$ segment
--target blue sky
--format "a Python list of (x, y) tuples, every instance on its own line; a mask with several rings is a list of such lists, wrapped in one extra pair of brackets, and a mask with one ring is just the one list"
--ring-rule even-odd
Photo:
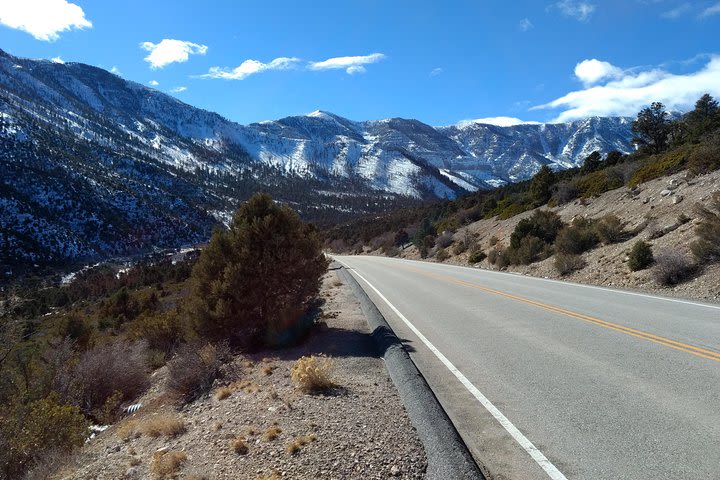
[(86, 63), (112, 69), (125, 78), (165, 91), (188, 103), (245, 123), (326, 110), (357, 120), (397, 117), (415, 118), (433, 125), (449, 125), (465, 119), (509, 117), (530, 121), (564, 121), (591, 115), (634, 114), (641, 106), (657, 99), (676, 109), (686, 108), (705, 91), (720, 98), (720, 1), (646, 0), (571, 0), (457, 1), (387, 0), (298, 2), (278, 0), (271, 2), (154, 0), (113, 2), (97, 0), (1, 0), (0, 7), (0, 47), (13, 55)]

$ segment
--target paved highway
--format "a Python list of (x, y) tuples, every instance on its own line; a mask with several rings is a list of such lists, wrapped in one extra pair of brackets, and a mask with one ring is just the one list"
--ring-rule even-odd
[(334, 258), (346, 265), (411, 351), (414, 359), (485, 472), (494, 479), (720, 479), (720, 306), (469, 268), (380, 257), (340, 256)]

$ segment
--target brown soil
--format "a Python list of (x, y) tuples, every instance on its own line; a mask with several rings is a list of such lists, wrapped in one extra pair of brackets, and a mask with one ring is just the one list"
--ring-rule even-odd
[[(349, 286), (343, 284), (332, 270), (325, 276), (322, 295), (325, 300), (321, 323), (300, 347), (236, 357), (230, 370), (236, 372), (236, 377), (217, 382), (210, 394), (177, 410), (163, 395), (165, 368), (154, 373), (154, 386), (141, 400), (144, 405), (139, 412), (124, 419), (89, 442), (57, 478), (84, 479), (157, 478), (157, 465), (164, 459), (186, 455), (185, 461), (175, 462), (178, 470), (162, 478), (252, 479), (269, 478), (313, 479), (350, 479), (423, 478), (426, 467), (425, 452), (384, 366), (371, 341), (365, 319)], [(293, 383), (289, 372), (300, 356), (323, 354), (333, 359), (332, 380), (338, 387), (323, 394), (305, 394)], [(161, 415), (168, 415), (183, 422), (186, 429), (170, 429), (175, 435), (152, 436), (142, 432), (144, 425)], [(227, 385), (231, 393), (224, 397), (212, 394)]]

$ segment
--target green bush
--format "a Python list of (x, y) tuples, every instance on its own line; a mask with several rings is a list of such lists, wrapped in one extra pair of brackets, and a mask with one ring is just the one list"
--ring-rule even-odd
[(540, 259), (542, 254), (546, 251), (547, 244), (540, 239), (532, 235), (529, 235), (522, 238), (518, 247), (516, 248), (511, 247), (506, 250), (508, 257), (509, 264), (517, 264), (528, 265)]
[(552, 243), (555, 239), (559, 230), (565, 225), (557, 214), (548, 210), (536, 210), (531, 217), (519, 221), (511, 235), (510, 242), (510, 246), (515, 249), (519, 248), (524, 237), (532, 236), (545, 243)]
[(680, 171), (684, 167), (687, 160), (687, 153), (686, 148), (681, 148), (658, 155), (654, 155), (649, 157), (642, 162), (640, 168), (635, 172), (630, 181), (630, 185), (635, 185)]
[(479, 263), (480, 262), (484, 260), (487, 256), (482, 250), (474, 250), (469, 254), (468, 259), (468, 263), (473, 264)]
[(687, 164), (689, 170), (696, 175), (708, 173), (715, 170), (720, 169), (720, 134), (716, 134), (714, 138), (708, 143), (696, 146), (689, 154)]
[(70, 452), (83, 444), (89, 433), (89, 423), (81, 413), (78, 407), (60, 403), (57, 393), (52, 393), (48, 396), (25, 404), (18, 402), (11, 405), (4, 405), (0, 415), (0, 478), (21, 478), (23, 473), (35, 463), (42, 461), (45, 456), (58, 452), (65, 453)]
[(296, 328), (319, 291), (321, 279), (329, 263), (322, 253), (320, 241), (314, 227), (303, 223), (289, 207), (276, 205), (268, 194), (257, 194), (241, 206), (234, 216), (229, 229), (215, 231), (208, 246), (204, 249), (192, 272), (192, 294), (187, 308), (199, 334), (218, 340), (228, 339), (236, 344), (248, 347), (256, 347), (261, 344), (273, 344), (279, 336)]
[(587, 198), (598, 196), (606, 192), (624, 186), (624, 178), (619, 172), (617, 168), (609, 167), (581, 177), (577, 182), (577, 187), (582, 197)]
[(629, 255), (628, 266), (631, 271), (637, 271), (642, 270), (650, 266), (654, 260), (651, 246), (647, 243), (639, 239), (633, 246)]
[(595, 247), (599, 241), (593, 222), (584, 218), (580, 217), (575, 219), (571, 225), (564, 228), (558, 232), (555, 242), (555, 248), (557, 252), (569, 254), (581, 254)]

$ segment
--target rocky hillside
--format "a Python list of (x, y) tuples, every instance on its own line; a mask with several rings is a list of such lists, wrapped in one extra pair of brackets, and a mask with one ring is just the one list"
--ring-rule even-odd
[[(663, 285), (657, 281), (657, 266), (632, 272), (628, 266), (629, 254), (634, 244), (640, 240), (648, 242), (656, 260), (677, 255), (692, 264), (690, 244), (697, 240), (697, 227), (702, 222), (695, 205), (709, 205), (712, 193), (719, 191), (720, 170), (696, 177), (683, 172), (647, 182), (635, 188), (622, 187), (605, 193), (596, 198), (575, 201), (549, 210), (558, 214), (565, 223), (571, 224), (579, 218), (600, 219), (611, 214), (619, 218), (626, 233), (618, 243), (601, 244), (581, 255), (583, 267), (562, 275), (555, 267), (555, 256), (527, 265), (498, 265), (491, 255), (473, 263), (470, 249), (458, 253), (452, 246), (444, 250), (448, 255), (443, 262), (511, 272), (548, 278), (554, 278), (602, 286), (643, 291), (658, 294), (720, 303), (720, 264), (711, 264), (690, 272), (685, 280), (675, 285)], [(489, 253), (493, 250), (498, 251), (511, 244), (511, 235), (520, 221), (533, 215), (535, 211), (530, 211), (505, 220), (496, 218), (480, 220), (458, 230), (451, 238), (455, 244), (470, 239), (479, 251)], [(418, 251), (413, 245), (399, 252), (403, 258), (420, 259)], [(437, 261), (437, 257), (428, 259)]]

